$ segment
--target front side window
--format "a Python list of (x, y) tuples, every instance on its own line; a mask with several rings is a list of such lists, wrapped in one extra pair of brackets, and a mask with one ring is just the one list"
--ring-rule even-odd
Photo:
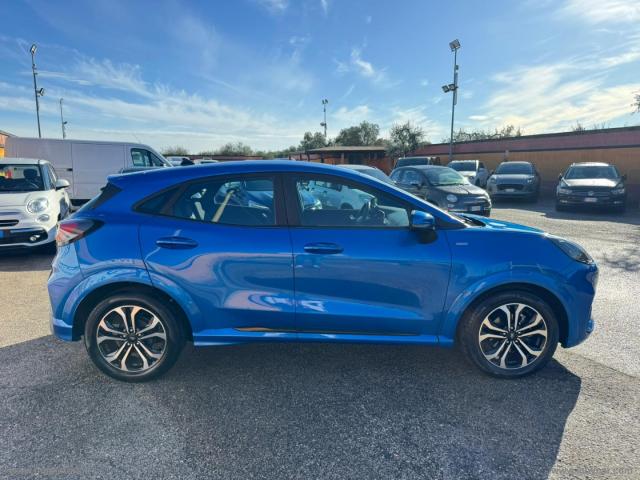
[(403, 180), (403, 183), (413, 185), (420, 185), (424, 182), (423, 181), (421, 174), (414, 170), (407, 170), (405, 173)]
[(335, 189), (335, 195), (324, 194), (313, 186), (324, 179), (298, 179), (295, 183), (301, 225), (309, 227), (350, 227), (354, 228), (381, 227), (395, 228), (409, 226), (409, 218), (407, 208), (402, 201), (382, 192), (367, 187), (363, 185), (352, 184), (333, 179), (329, 182)]
[(401, 179), (402, 175), (404, 171), (402, 170), (394, 170), (391, 174), (390, 178), (395, 182), (399, 183)]
[(276, 221), (274, 203), (274, 182), (272, 178), (244, 177), (233, 178), (225, 177), (223, 178), (212, 178), (188, 184), (181, 192), (173, 204), (166, 208), (162, 208), (163, 201), (167, 201), (167, 197), (159, 199), (155, 197), (141, 204), (138, 210), (147, 213), (151, 213), (160, 208), (163, 215), (208, 223), (234, 225), (255, 226), (266, 226), (275, 225)]
[(160, 167), (165, 166), (165, 162), (156, 155), (149, 151), (145, 149), (137, 148), (131, 148), (131, 157), (133, 166), (138, 167), (153, 167), (151, 166)]
[(40, 167), (37, 165), (13, 164), (0, 164), (0, 192), (18, 192), (39, 191), (44, 190), (44, 181)]

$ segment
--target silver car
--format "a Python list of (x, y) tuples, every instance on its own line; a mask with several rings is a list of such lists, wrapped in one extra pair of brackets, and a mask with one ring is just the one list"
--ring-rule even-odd
[(489, 178), (487, 182), (487, 189), (492, 199), (507, 198), (522, 198), (534, 202), (538, 200), (540, 189), (540, 176), (536, 168), (532, 163), (523, 161), (502, 162)]

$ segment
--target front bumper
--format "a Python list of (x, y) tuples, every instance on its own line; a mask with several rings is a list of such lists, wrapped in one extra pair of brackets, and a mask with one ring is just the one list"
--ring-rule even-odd
[(492, 198), (499, 197), (504, 198), (523, 197), (527, 197), (535, 195), (535, 189), (533, 184), (509, 185), (489, 184), (487, 187), (487, 191)]
[(590, 195), (587, 193), (575, 193), (565, 194), (556, 193), (556, 201), (558, 205), (570, 206), (593, 207), (621, 207), (625, 205), (626, 201), (626, 195), (612, 195), (608, 193), (599, 193), (596, 195)]
[[(54, 241), (57, 231), (57, 223), (58, 215), (50, 210), (37, 214), (28, 213), (25, 208), (9, 208), (5, 207), (0, 210), (0, 250), (21, 247), (37, 247)], [(37, 219), (47, 214), (47, 219), (41, 222)]]

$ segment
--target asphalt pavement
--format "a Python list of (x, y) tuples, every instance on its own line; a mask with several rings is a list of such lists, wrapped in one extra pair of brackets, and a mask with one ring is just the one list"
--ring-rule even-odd
[(89, 362), (82, 343), (64, 343), (48, 335), (49, 308), (45, 285), (51, 260), (50, 256), (0, 256), (0, 479), (42, 478), (77, 479), (109, 478), (334, 479), (360, 478), (497, 479), (640, 479), (640, 422), (637, 415), (640, 402), (640, 340), (638, 332), (640, 281), (640, 214), (637, 210), (621, 216), (610, 214), (556, 213), (550, 204), (497, 204), (493, 217), (528, 224), (581, 242), (596, 259), (602, 270), (593, 314), (598, 328), (586, 343), (574, 349), (559, 349), (550, 365), (538, 374), (518, 381), (497, 380), (478, 373), (456, 351), (412, 346), (326, 345), (317, 344), (251, 345), (202, 349), (186, 348), (176, 366), (159, 381), (136, 385), (120, 383), (102, 375)]

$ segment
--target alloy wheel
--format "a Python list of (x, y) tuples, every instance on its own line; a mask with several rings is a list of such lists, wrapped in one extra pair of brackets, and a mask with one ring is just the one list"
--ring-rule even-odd
[(138, 373), (151, 369), (164, 356), (167, 346), (167, 336), (165, 328), (160, 318), (146, 308), (136, 305), (123, 305), (111, 309), (101, 318), (96, 330), (96, 345), (103, 359), (113, 367), (123, 372)]
[(486, 360), (499, 368), (512, 370), (526, 367), (537, 361), (544, 351), (549, 333), (546, 321), (538, 311), (529, 305), (522, 303), (508, 303), (494, 309), (481, 321), (478, 337), (480, 349)]

